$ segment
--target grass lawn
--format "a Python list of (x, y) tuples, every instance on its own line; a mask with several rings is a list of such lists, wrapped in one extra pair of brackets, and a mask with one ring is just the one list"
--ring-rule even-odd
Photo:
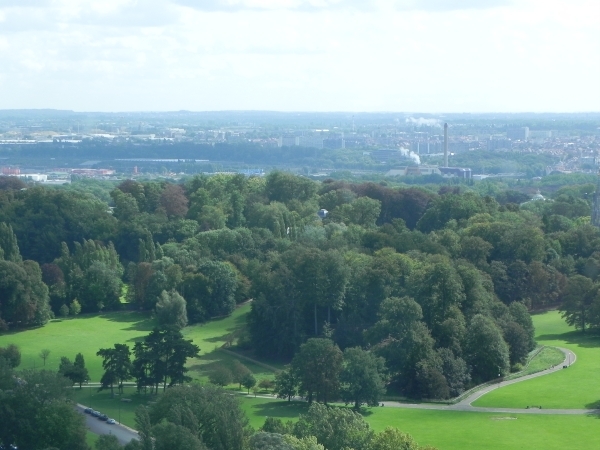
[(289, 420), (296, 421), (299, 415), (306, 412), (308, 408), (307, 402), (293, 401), (289, 402), (281, 399), (256, 398), (249, 396), (244, 396), (241, 400), (242, 409), (246, 412), (251, 426), (257, 429), (261, 427), (267, 417), (281, 418), (284, 422)]
[(89, 446), (93, 449), (95, 448), (95, 444), (99, 437), (99, 436), (89, 431), (87, 431), (86, 434), (86, 441)]
[(366, 419), (374, 430), (380, 431), (391, 425), (411, 434), (420, 445), (433, 445), (440, 450), (462, 450), (466, 449), (505, 450), (529, 449), (560, 450), (572, 450), (600, 448), (599, 418), (583, 416), (550, 416), (515, 414), (492, 414), (443, 411), (431, 411), (385, 408), (372, 408)]
[(552, 347), (544, 347), (530, 362), (528, 366), (521, 372), (510, 375), (504, 378), (508, 380), (539, 372), (562, 363), (564, 360), (564, 354), (556, 348)]
[[(101, 358), (95, 355), (100, 348), (112, 347), (116, 343), (124, 343), (132, 347), (135, 342), (142, 339), (154, 328), (156, 322), (148, 314), (130, 311), (122, 311), (95, 315), (83, 315), (71, 319), (55, 320), (42, 327), (8, 333), (0, 336), (0, 347), (13, 343), (20, 347), (22, 359), (19, 369), (41, 368), (44, 362), (38, 355), (42, 349), (48, 349), (52, 352), (46, 362), (45, 369), (57, 371), (61, 355), (73, 360), (79, 351), (83, 354), (92, 381), (98, 382), (103, 372)], [(190, 339), (202, 349), (200, 358), (189, 360), (190, 376), (203, 380), (207, 378), (207, 371), (211, 364), (230, 363), (234, 357), (218, 350), (226, 341), (229, 334), (242, 324), (250, 308), (249, 304), (237, 309), (231, 316), (202, 324), (187, 327), (182, 331), (186, 339)], [(255, 374), (257, 378), (273, 376), (271, 371), (261, 366), (242, 360)]]
[(510, 407), (523, 408), (529, 405), (540, 405), (546, 408), (600, 408), (600, 337), (588, 333), (584, 334), (568, 326), (556, 310), (542, 314), (533, 316), (533, 320), (536, 328), (536, 339), (540, 344), (568, 348), (577, 355), (577, 362), (567, 369), (548, 375), (492, 391), (474, 402), (474, 406), (491, 407)]
[[(422, 445), (431, 445), (441, 450), (463, 450), (467, 449), (506, 450), (529, 449), (561, 450), (596, 448), (600, 447), (600, 434), (597, 429), (599, 422), (599, 418), (587, 416), (551, 416), (516, 414), (494, 414), (417, 410), (386, 407), (387, 408), (368, 408), (364, 413), (365, 419), (376, 432), (391, 426), (411, 434)], [(303, 402), (290, 402), (259, 398), (243, 398), (242, 407), (246, 412), (252, 426), (256, 429), (262, 426), (266, 417), (277, 417), (283, 420), (296, 420), (298, 415), (306, 411), (308, 405)]]

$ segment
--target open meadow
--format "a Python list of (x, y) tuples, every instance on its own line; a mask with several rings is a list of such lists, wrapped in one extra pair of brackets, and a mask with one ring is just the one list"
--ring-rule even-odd
[[(571, 449), (598, 448), (600, 444), (599, 420), (598, 416), (507, 414), (421, 410), (386, 407), (364, 409), (364, 417), (374, 430), (381, 430), (391, 425), (411, 434), (419, 443), (433, 445), (440, 450), (469, 449), (511, 450), (515, 449)], [(598, 378), (600, 371), (600, 340), (593, 336), (586, 336), (569, 328), (555, 311), (532, 317), (536, 326), (538, 343), (545, 345), (570, 348), (578, 355), (578, 361), (571, 367), (553, 374), (493, 391), (476, 402), (476, 406), (520, 407), (539, 403), (545, 408), (580, 408), (593, 405), (600, 397)], [(149, 316), (133, 312), (120, 312), (52, 322), (45, 327), (0, 336), (0, 346), (14, 343), (20, 346), (23, 354), (22, 368), (41, 367), (42, 361), (37, 355), (42, 348), (49, 348), (52, 353), (45, 367), (56, 371), (60, 355), (72, 357), (78, 352), (83, 352), (93, 380), (97, 381), (101, 374), (101, 360), (94, 355), (98, 348), (110, 346), (115, 343), (132, 343), (141, 338), (152, 329), (154, 322)], [(247, 305), (237, 310), (231, 317), (185, 328), (183, 335), (201, 347), (201, 357), (189, 362), (190, 374), (198, 382), (205, 382), (210, 368), (216, 364), (230, 364), (236, 356), (218, 349), (228, 341), (229, 334), (242, 324), (249, 309)], [(74, 400), (99, 410), (127, 425), (134, 427), (134, 411), (138, 406), (151, 404), (155, 399), (152, 395), (137, 394), (134, 387), (127, 387), (123, 396), (131, 400), (127, 403), (121, 402), (118, 396), (113, 398), (108, 391), (98, 392), (94, 386), (73, 389)], [(308, 408), (305, 402), (289, 402), (263, 396), (241, 395), (239, 399), (252, 427), (259, 428), (267, 417), (278, 417), (284, 420), (294, 420)], [(258, 378), (274, 376), (268, 367), (241, 359)], [(543, 366), (547, 361), (541, 353), (541, 360), (533, 363)], [(237, 386), (229, 385), (229, 389), (237, 392)]]
[[(82, 352), (92, 382), (98, 382), (102, 375), (102, 359), (95, 354), (99, 349), (111, 347), (116, 343), (127, 344), (132, 348), (135, 342), (143, 339), (155, 327), (155, 321), (149, 314), (131, 311), (121, 311), (95, 315), (83, 315), (75, 318), (54, 320), (42, 327), (12, 332), (0, 336), (0, 346), (15, 344), (20, 348), (22, 355), (20, 369), (40, 369), (43, 365), (43, 361), (39, 356), (41, 349), (49, 349), (51, 353), (45, 364), (45, 368), (53, 371), (58, 370), (61, 356), (65, 356), (73, 361), (77, 353)], [(186, 327), (182, 332), (186, 339), (192, 339), (194, 343), (200, 347), (200, 357), (189, 360), (190, 376), (203, 381), (207, 379), (207, 369), (218, 363), (228, 364), (232, 359), (231, 355), (217, 350), (227, 342), (228, 337), (240, 324), (249, 310), (250, 305), (244, 305), (236, 310), (231, 316), (206, 323)], [(272, 376), (272, 372), (264, 367), (244, 361), (257, 378)]]
[(562, 347), (572, 350), (577, 355), (577, 362), (570, 367), (552, 374), (502, 388), (485, 395), (472, 404), (475, 406), (488, 407), (523, 408), (529, 405), (539, 405), (545, 408), (553, 409), (564, 408), (574, 409), (583, 408), (600, 408), (600, 336), (575, 330), (566, 324), (557, 311), (552, 311), (546, 313), (532, 316), (536, 329), (536, 340), (542, 345)]

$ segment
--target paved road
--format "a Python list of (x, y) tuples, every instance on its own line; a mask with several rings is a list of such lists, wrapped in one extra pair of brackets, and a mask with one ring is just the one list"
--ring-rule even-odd
[(523, 408), (504, 408), (478, 407), (472, 406), (472, 403), (484, 395), (496, 389), (535, 378), (553, 373), (560, 370), (569, 370), (562, 367), (566, 365), (569, 366), (576, 362), (576, 355), (570, 350), (563, 348), (557, 348), (565, 354), (565, 359), (561, 364), (537, 373), (483, 387), (482, 389), (476, 391), (457, 403), (452, 405), (430, 404), (413, 404), (394, 402), (383, 402), (384, 406), (399, 408), (415, 409), (438, 410), (493, 413), (507, 413), (557, 415), (577, 415), (600, 414), (600, 410), (582, 409), (543, 409), (533, 407), (527, 408), (525, 404)]
[(85, 405), (77, 404), (76, 408), (81, 414), (85, 416), (87, 428), (93, 433), (100, 435), (105, 434), (114, 434), (122, 445), (129, 443), (133, 439), (139, 439), (137, 432), (131, 428), (118, 424), (110, 425), (105, 422), (100, 420), (97, 418), (83, 412)]

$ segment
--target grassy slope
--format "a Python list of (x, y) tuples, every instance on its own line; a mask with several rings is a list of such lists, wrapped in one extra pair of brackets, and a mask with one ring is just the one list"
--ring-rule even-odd
[[(543, 448), (548, 449), (568, 449), (597, 448), (600, 444), (600, 435), (597, 431), (597, 418), (582, 416), (549, 416), (486, 414), (439, 411), (425, 411), (390, 408), (374, 408), (366, 412), (365, 418), (375, 430), (381, 430), (388, 426), (393, 426), (412, 434), (421, 444), (431, 444), (442, 450), (486, 448), (492, 450)], [(56, 368), (61, 354), (70, 355), (82, 350), (91, 369), (97, 360), (95, 373), (100, 374), (100, 361), (95, 355), (96, 349), (108, 346), (115, 342), (132, 342), (146, 334), (154, 324), (148, 317), (135, 313), (119, 313), (52, 323), (43, 328), (8, 335), (0, 336), (0, 346), (13, 342), (21, 347), (24, 357), (22, 367), (32, 367), (34, 358), (38, 368), (42, 361), (36, 356), (41, 348), (49, 348), (53, 352), (47, 368)], [(580, 359), (573, 367), (557, 374), (522, 383), (526, 385), (565, 375), (570, 385), (570, 394), (561, 395), (563, 403), (571, 395), (578, 395), (580, 400), (600, 383), (594, 383), (599, 363), (594, 361), (596, 341), (591, 338), (580, 338), (578, 333), (574, 335), (555, 312), (534, 317), (538, 333), (538, 340), (545, 345), (571, 346)], [(239, 324), (248, 307), (236, 311), (233, 316), (201, 326), (188, 327), (185, 331), (186, 338), (194, 340), (202, 349), (202, 356), (191, 364), (193, 374), (201, 379), (205, 378), (206, 365), (219, 361), (226, 363), (232, 356), (213, 351), (225, 341), (225, 336)], [(136, 396), (131, 389), (125, 395), (132, 399), (132, 403), (123, 403), (111, 398), (108, 392), (97, 393), (95, 389), (74, 390), (75, 398), (118, 419), (120, 409), (122, 423), (133, 425), (133, 412), (136, 406), (152, 401), (152, 397)], [(293, 420), (306, 409), (306, 404), (250, 397), (242, 399), (242, 407), (247, 412), (251, 425), (258, 429), (267, 416)], [(542, 387), (509, 396), (508, 400), (524, 403), (518, 396), (527, 395), (527, 401), (533, 404), (535, 392), (551, 397)], [(248, 364), (258, 377), (270, 375), (268, 370), (258, 365)], [(552, 384), (551, 388), (554, 395), (564, 387)], [(512, 387), (493, 392), (497, 394)]]
[(568, 326), (556, 311), (544, 313), (533, 317), (537, 332), (537, 339), (540, 344), (570, 348), (577, 356), (577, 362), (570, 367), (553, 374), (520, 383), (493, 391), (477, 400), (473, 405), (478, 406), (511, 407), (523, 408), (529, 405), (540, 405), (546, 408), (594, 408), (600, 406), (600, 337), (581, 333)]
[[(156, 322), (147, 314), (126, 311), (96, 315), (86, 315), (71, 319), (52, 321), (43, 327), (10, 333), (0, 336), (0, 347), (13, 343), (19, 346), (23, 355), (19, 369), (40, 368), (44, 362), (38, 355), (41, 350), (47, 347), (51, 352), (45, 367), (49, 370), (58, 370), (61, 355), (73, 360), (78, 352), (83, 353), (92, 381), (98, 382), (103, 372), (101, 365), (102, 361), (95, 353), (101, 348), (111, 347), (116, 343), (124, 343), (132, 347), (136, 340), (140, 340), (151, 331)], [(185, 339), (192, 339), (201, 349), (201, 357), (190, 362), (191, 376), (202, 379), (206, 376), (203, 365), (219, 361), (226, 362), (232, 360), (230, 356), (215, 350), (225, 343), (227, 335), (244, 321), (244, 316), (249, 310), (250, 306), (246, 305), (236, 310), (230, 317), (213, 321), (203, 325), (196, 325), (184, 328)], [(271, 372), (261, 367), (248, 363), (249, 368), (255, 371), (258, 377), (266, 376)]]

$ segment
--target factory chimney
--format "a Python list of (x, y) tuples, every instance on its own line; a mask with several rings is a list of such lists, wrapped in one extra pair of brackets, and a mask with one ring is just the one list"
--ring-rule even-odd
[(446, 122), (444, 125), (444, 167), (448, 167), (449, 166), (448, 161), (448, 125)]

